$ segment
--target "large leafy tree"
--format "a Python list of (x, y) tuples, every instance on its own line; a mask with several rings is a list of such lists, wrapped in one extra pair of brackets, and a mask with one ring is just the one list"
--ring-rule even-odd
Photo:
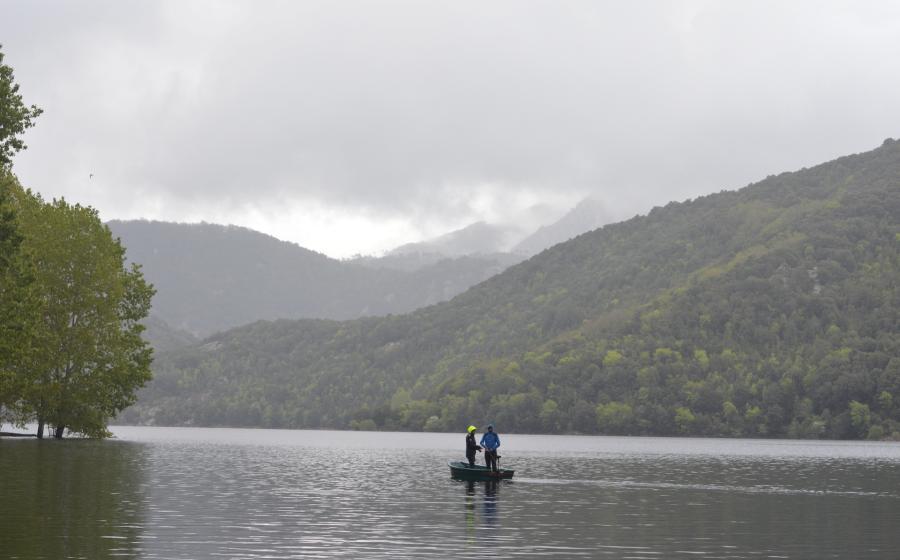
[(61, 438), (66, 430), (91, 436), (107, 436), (107, 420), (132, 403), (136, 390), (150, 378), (151, 349), (141, 336), (141, 320), (147, 316), (154, 291), (144, 280), (138, 265), (125, 266), (124, 249), (101, 222), (95, 209), (58, 200), (48, 203), (20, 186), (10, 171), (13, 155), (26, 147), (21, 138), (42, 110), (24, 104), (10, 67), (5, 65), (0, 51), (0, 419), (11, 418), (20, 423), (31, 419), (38, 422), (38, 437), (43, 437), (45, 425), (53, 425), (55, 437)]
[(15, 82), (12, 68), (3, 63), (4, 55), (0, 44), (0, 168), (9, 169), (14, 154), (27, 147), (21, 137), (26, 130), (34, 125), (34, 119), (42, 113), (42, 109), (34, 105), (29, 106), (25, 105), (19, 92), (19, 85)]
[(30, 346), (29, 327), (35, 317), (34, 294), (32, 288), (32, 277), (28, 272), (28, 264), (22, 249), (23, 239), (12, 203), (13, 189), (18, 187), (10, 172), (0, 169), (0, 422), (7, 420), (21, 420), (18, 406), (21, 393), (21, 378), (18, 373)]
[(13, 154), (26, 147), (21, 138), (22, 133), (33, 125), (33, 121), (43, 111), (35, 106), (26, 106), (18, 92), (19, 86), (15, 83), (12, 69), (3, 63), (2, 45), (0, 45), (0, 422), (10, 420), (23, 420), (20, 410), (22, 388), (21, 383), (20, 367), (30, 347), (29, 324), (34, 317), (33, 296), (27, 262), (22, 251), (23, 238), (14, 211), (14, 191), (18, 189), (18, 185), (10, 170)]
[(91, 436), (105, 436), (107, 421), (133, 402), (135, 393), (150, 377), (151, 349), (140, 335), (144, 328), (140, 322), (148, 315), (154, 289), (144, 281), (138, 265), (125, 266), (124, 248), (100, 220), (96, 210), (61, 200), (46, 203), (36, 194), (26, 193), (21, 208), (24, 247), (33, 257), (35, 289), (40, 295), (39, 321), (31, 338), (36, 349), (27, 365), (23, 398), (27, 410), (38, 423), (38, 436), (42, 437), (45, 424), (53, 425), (56, 438), (61, 438), (66, 430)]

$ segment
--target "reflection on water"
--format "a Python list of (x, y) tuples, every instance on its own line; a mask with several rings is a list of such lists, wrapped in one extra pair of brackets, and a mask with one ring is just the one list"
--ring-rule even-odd
[[(483, 545), (492, 541), (495, 534), (489, 529), (496, 529), (499, 523), (498, 508), (500, 487), (504, 484), (511, 484), (510, 481), (489, 480), (485, 481), (461, 480), (453, 480), (454, 484), (465, 487), (464, 502), (466, 535), (468, 543)], [(482, 534), (477, 533), (480, 529)]]
[(484, 488), (485, 492), (484, 499), (484, 513), (485, 525), (489, 527), (495, 526), (497, 523), (497, 513), (498, 493), (499, 485), (498, 481), (484, 481)]
[(80, 558), (99, 559), (118, 557), (136, 558), (144, 524), (144, 445), (135, 443), (84, 441), (41, 441), (27, 440), (0, 440), (0, 558), (42, 559)]
[(895, 558), (900, 545), (900, 447), (896, 444), (518, 436), (504, 436), (504, 463), (518, 472), (513, 481), (460, 481), (451, 479), (447, 462), (462, 457), (462, 437), (451, 434), (393, 434), (264, 430), (115, 428), (122, 441), (0, 441), (0, 558), (145, 558), (149, 559), (238, 558), (512, 558), (536, 556), (578, 558)]

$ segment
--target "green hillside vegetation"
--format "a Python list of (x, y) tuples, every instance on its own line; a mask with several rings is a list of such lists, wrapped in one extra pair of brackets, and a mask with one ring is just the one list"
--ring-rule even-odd
[(351, 319), (360, 317), (406, 312), (445, 300), (486, 279), (521, 259), (506, 255), (491, 255), (440, 259), (414, 269), (399, 270), (389, 266), (394, 259), (388, 259), (385, 266), (378, 266), (372, 261), (340, 261), (301, 247), (246, 228), (211, 224), (183, 224), (149, 221), (110, 221), (108, 226), (127, 249), (129, 260), (141, 264), (146, 277), (158, 290), (152, 306), (158, 333), (165, 323), (174, 329), (172, 334), (156, 339), (174, 343), (177, 330), (203, 336), (262, 319), (299, 318)]
[(145, 319), (142, 323), (145, 329), (142, 335), (143, 339), (156, 351), (166, 351), (184, 347), (197, 343), (199, 341), (198, 337), (189, 332), (172, 327), (156, 316), (151, 315)]
[(320, 320), (260, 322), (220, 334), (189, 348), (158, 356), (154, 380), (124, 417), (127, 421), (170, 424), (432, 430), (458, 431), (470, 423), (494, 421), (502, 431), (530, 432), (827, 438), (880, 438), (900, 434), (900, 142), (888, 140), (878, 149), (796, 172), (773, 176), (735, 192), (723, 192), (653, 210), (649, 214), (593, 231), (551, 248), (448, 301), (410, 314), (341, 322)]

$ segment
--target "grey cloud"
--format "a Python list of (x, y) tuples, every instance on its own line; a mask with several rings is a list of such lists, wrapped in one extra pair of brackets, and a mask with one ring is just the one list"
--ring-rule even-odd
[[(900, 30), (900, 12), (892, 3), (764, 2), (601, 3), (597, 2), (115, 2), (55, 3), (5, 2), (0, 37), (28, 99), (48, 109), (28, 139), (31, 149), (20, 157), (16, 168), (27, 183), (79, 197), (112, 213), (139, 212), (142, 201), (154, 199), (174, 219), (214, 204), (238, 214), (247, 205), (276, 208), (305, 200), (420, 223), (437, 220), (455, 227), (482, 217), (469, 198), (481, 186), (574, 201), (590, 194), (615, 206), (620, 218), (672, 200), (740, 186), (767, 175), (869, 148), (900, 131)], [(87, 172), (97, 172), (97, 184), (84, 185)]]

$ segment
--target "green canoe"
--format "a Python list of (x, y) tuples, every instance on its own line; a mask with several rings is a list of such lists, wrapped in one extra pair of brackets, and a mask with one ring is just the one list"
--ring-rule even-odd
[(451, 477), (466, 480), (483, 480), (512, 479), (515, 470), (501, 469), (497, 472), (490, 471), (486, 466), (478, 465), (471, 468), (467, 462), (457, 461), (451, 461), (449, 465), (451, 472)]

